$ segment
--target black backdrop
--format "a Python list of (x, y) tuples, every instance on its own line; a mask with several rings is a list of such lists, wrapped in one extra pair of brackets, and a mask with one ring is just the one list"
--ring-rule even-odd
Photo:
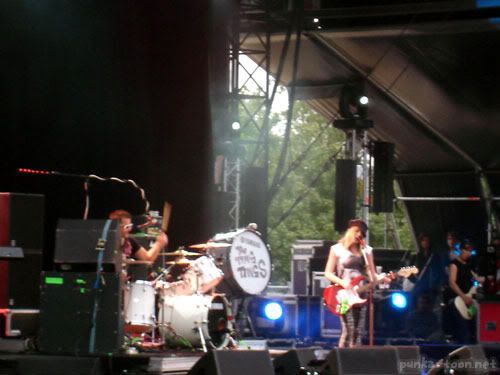
[[(2, 56), (0, 63), (1, 86), (0, 191), (43, 193), (46, 197), (46, 251), (51, 256), (55, 224), (58, 217), (78, 218), (83, 216), (84, 200), (83, 181), (66, 177), (18, 175), (15, 168), (22, 167), (133, 179), (144, 188), (153, 208), (161, 210), (164, 199), (174, 204), (170, 228), (170, 248), (206, 240), (211, 233), (209, 212), (210, 208), (212, 148), (208, 88), (208, 29), (210, 13), (208, 2), (160, 1), (69, 1), (49, 0), (23, 1), (11, 0), (2, 2), (1, 10), (0, 41)], [(137, 191), (127, 185), (109, 182), (91, 182), (90, 218), (104, 217), (111, 209), (124, 208), (138, 215), (142, 210), (142, 203)]]

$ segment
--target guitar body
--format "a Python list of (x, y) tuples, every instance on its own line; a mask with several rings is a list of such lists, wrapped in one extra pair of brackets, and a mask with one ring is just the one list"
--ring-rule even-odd
[[(476, 314), (478, 309), (477, 303), (474, 299), (472, 305), (469, 306), (465, 304), (465, 303), (461, 297), (457, 296), (454, 300), (454, 304), (456, 308), (462, 317), (464, 319), (469, 320), (473, 319)], [(475, 287), (472, 287), (466, 295), (472, 298), (475, 295), (476, 289)]]
[(351, 289), (345, 289), (336, 284), (328, 286), (324, 291), (323, 296), (323, 300), (329, 311), (338, 316), (344, 315), (354, 306), (362, 305), (368, 300), (360, 298), (356, 290), (356, 286), (365, 278), (363, 276), (359, 276), (351, 281)]
[[(351, 287), (352, 288), (346, 289), (337, 284), (331, 285), (324, 289), (323, 296), (323, 300), (329, 311), (338, 316), (345, 315), (352, 307), (361, 305), (367, 302), (367, 299), (360, 298), (359, 293), (367, 289), (371, 288), (386, 277), (386, 274), (382, 274), (377, 276), (378, 279), (372, 284), (368, 284), (360, 287), (359, 284), (366, 278), (363, 276), (359, 276), (352, 279), (350, 283)], [(404, 277), (409, 277), (410, 275), (418, 273), (418, 269), (415, 267), (403, 267), (398, 271), (397, 275)], [(390, 278), (395, 278), (391, 271)]]

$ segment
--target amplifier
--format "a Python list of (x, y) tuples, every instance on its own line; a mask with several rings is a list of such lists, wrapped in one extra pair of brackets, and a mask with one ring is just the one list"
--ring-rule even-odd
[[(106, 220), (94, 220), (60, 219), (56, 231), (56, 241), (54, 262), (59, 265), (65, 265), (60, 269), (76, 271), (87, 270), (84, 266), (97, 264), (99, 252), (96, 250), (98, 243), (102, 236)], [(117, 221), (112, 221), (108, 231), (104, 247), (104, 252), (102, 262), (104, 271), (116, 272), (120, 272), (122, 264), (122, 255), (120, 249), (121, 234)], [(96, 269), (93, 265), (89, 270)]]
[(122, 301), (122, 282), (119, 274), (111, 273), (101, 273), (99, 287), (95, 288), (96, 273), (52, 272), (43, 272), (41, 280), (39, 350), (46, 353), (61, 354), (66, 353), (74, 355), (99, 353), (105, 354), (118, 352), (122, 347), (124, 335), (123, 330), (123, 319), (121, 311)]
[(500, 343), (500, 301), (481, 301), (479, 305), (478, 329), (478, 342), (483, 344), (484, 343)]

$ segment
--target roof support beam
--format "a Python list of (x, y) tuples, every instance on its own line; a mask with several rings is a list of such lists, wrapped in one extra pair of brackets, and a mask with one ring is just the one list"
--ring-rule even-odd
[(378, 90), (378, 92), (402, 112), (414, 120), (411, 123), (418, 125), (423, 130), (439, 143), (452, 151), (472, 166), (478, 175), (480, 181), (481, 193), (484, 203), (486, 214), (489, 219), (488, 236), (488, 240), (490, 240), (492, 231), (497, 231), (500, 227), (500, 219), (491, 206), (492, 198), (491, 188), (482, 165), (450, 139), (433, 127), (431, 123), (414, 110), (403, 100), (394, 94), (373, 76), (364, 71), (360, 65), (355, 62), (351, 56), (339, 46), (330, 40), (324, 39), (320, 34), (312, 32), (308, 32), (303, 34), (320, 48), (336, 57), (349, 67), (354, 70)]

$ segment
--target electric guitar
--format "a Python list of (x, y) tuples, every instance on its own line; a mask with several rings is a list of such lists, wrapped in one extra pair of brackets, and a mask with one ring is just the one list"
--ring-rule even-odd
[[(350, 283), (351, 287), (346, 289), (337, 284), (331, 285), (324, 289), (323, 297), (323, 301), (331, 313), (339, 316), (344, 315), (354, 306), (358, 306), (367, 302), (367, 299), (360, 298), (359, 294), (377, 285), (386, 277), (394, 278), (394, 272), (387, 274), (383, 273), (378, 275), (375, 281), (362, 286), (358, 285), (367, 278), (364, 276), (359, 276), (352, 279)], [(396, 274), (398, 276), (407, 277), (418, 273), (418, 268), (413, 266), (401, 268)]]
[[(477, 301), (473, 299), (473, 303), (471, 305), (467, 305), (460, 296), (456, 296), (454, 300), (454, 304), (456, 308), (462, 317), (463, 319), (470, 320), (477, 314), (478, 308)], [(466, 295), (472, 298), (475, 296), (477, 288), (473, 286)]]

